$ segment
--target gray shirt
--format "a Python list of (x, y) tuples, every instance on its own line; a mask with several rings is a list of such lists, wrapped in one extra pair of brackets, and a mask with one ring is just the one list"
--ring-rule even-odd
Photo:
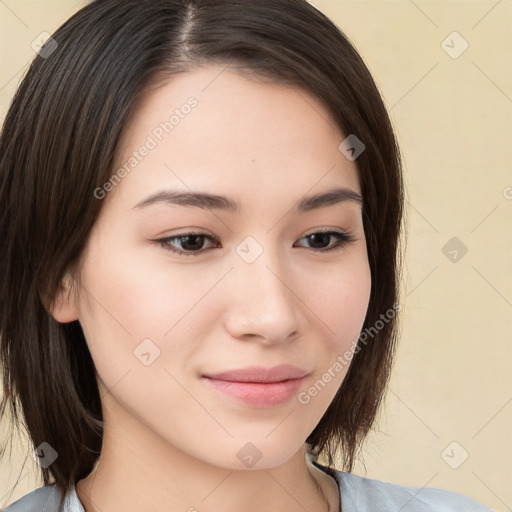
[[(340, 492), (340, 500), (342, 507), (342, 512), (492, 512), (491, 509), (464, 495), (444, 489), (414, 487), (385, 482), (356, 475), (329, 468), (313, 461), (315, 466), (332, 476), (337, 481)], [(54, 484), (38, 488), (22, 497), (2, 511), (7, 512), (57, 512), (58, 499), (60, 495)], [(86, 512), (78, 498), (75, 486), (67, 496), (63, 512)]]

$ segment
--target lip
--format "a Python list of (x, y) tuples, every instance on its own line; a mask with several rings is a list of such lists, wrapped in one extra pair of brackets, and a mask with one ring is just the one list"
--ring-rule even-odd
[(264, 408), (274, 407), (286, 403), (296, 394), (308, 374), (306, 370), (289, 365), (279, 365), (273, 368), (255, 367), (255, 366), (202, 376), (203, 380), (215, 389), (224, 393), (248, 405)]
[(273, 382), (278, 382), (291, 379), (299, 379), (307, 375), (309, 372), (301, 368), (287, 364), (282, 364), (269, 368), (258, 366), (253, 366), (216, 373), (202, 375), (205, 377), (220, 380), (236, 382), (262, 382), (266, 383)]

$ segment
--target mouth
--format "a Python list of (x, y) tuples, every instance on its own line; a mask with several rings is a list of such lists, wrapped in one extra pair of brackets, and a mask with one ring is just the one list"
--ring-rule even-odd
[(202, 376), (202, 380), (214, 389), (233, 398), (239, 403), (244, 403), (254, 407), (271, 408), (286, 403), (297, 393), (309, 373), (305, 370), (291, 365), (280, 365), (272, 368), (256, 367), (250, 367)]
[(307, 375), (309, 372), (301, 368), (287, 364), (282, 364), (269, 368), (258, 366), (253, 366), (225, 371), (217, 373), (211, 373), (203, 375), (203, 377), (235, 382), (249, 382), (266, 383), (279, 382), (294, 379), (299, 379)]

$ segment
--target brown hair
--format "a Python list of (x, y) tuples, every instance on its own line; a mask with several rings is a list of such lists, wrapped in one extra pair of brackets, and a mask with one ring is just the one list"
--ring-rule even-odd
[(363, 199), (363, 220), (372, 280), (371, 295), (363, 330), (374, 329), (371, 342), (360, 340), (345, 380), (321, 420), (306, 440), (315, 457), (327, 454), (329, 466), (340, 448), (344, 468), (351, 472), (357, 452), (374, 423), (390, 373), (398, 331), (397, 314), (401, 256), (399, 242), (404, 200), (400, 154), (390, 120), (374, 80), (359, 54), (339, 28), (305, 0), (95, 0), (77, 12), (52, 35), (58, 46), (47, 44), (35, 58), (16, 93), (6, 117), (0, 139), (0, 274), (0, 362), (4, 370), (0, 419), (8, 406), (18, 429), (23, 416), (34, 448), (47, 441), (59, 455), (49, 467), (41, 469), (45, 485), (55, 483), (64, 493), (92, 471), (102, 447), (102, 412), (95, 370), (79, 321), (59, 324), (48, 311), (65, 274), (76, 270), (88, 236), (104, 203), (93, 195), (112, 176), (120, 141), (138, 98), (159, 75), (170, 77), (209, 62), (232, 64), (260, 79), (297, 87), (316, 96), (327, 108), (344, 135), (355, 134), (366, 147), (356, 160)]

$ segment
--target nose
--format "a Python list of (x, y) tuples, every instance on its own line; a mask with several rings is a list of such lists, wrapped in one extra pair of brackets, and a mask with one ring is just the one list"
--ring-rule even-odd
[(236, 261), (235, 266), (227, 277), (229, 290), (226, 307), (227, 313), (225, 327), (232, 336), (239, 339), (257, 339), (260, 343), (271, 344), (286, 342), (297, 336), (302, 330), (305, 324), (305, 319), (301, 313), (301, 306), (304, 307), (303, 298), (299, 298), (294, 290), (293, 280), (288, 269), (278, 262), (279, 258), (267, 256), (270, 251), (264, 251), (262, 255), (255, 261), (249, 264), (243, 261)]

